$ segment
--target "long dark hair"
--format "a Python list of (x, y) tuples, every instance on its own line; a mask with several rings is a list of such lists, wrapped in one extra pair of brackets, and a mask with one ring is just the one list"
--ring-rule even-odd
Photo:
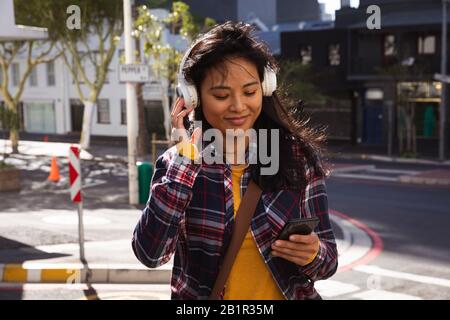
[[(325, 140), (324, 133), (307, 125), (309, 120), (303, 113), (303, 106), (301, 102), (293, 104), (287, 98), (282, 89), (278, 88), (271, 97), (263, 97), (262, 110), (254, 125), (254, 129), (280, 129), (279, 149), (280, 153), (279, 157), (280, 163), (278, 172), (274, 175), (261, 175), (262, 165), (259, 160), (256, 164), (250, 164), (251, 177), (264, 191), (285, 189), (300, 190), (304, 189), (308, 179), (306, 170), (313, 169), (315, 175), (325, 176), (329, 174), (328, 165), (322, 161), (323, 144)], [(265, 44), (257, 39), (252, 26), (239, 22), (227, 22), (216, 26), (206, 33), (199, 36), (194, 45), (182, 71), (187, 80), (195, 85), (200, 94), (200, 86), (210, 68), (217, 68), (224, 72), (224, 61), (232, 57), (240, 57), (254, 63), (257, 68), (261, 83), (264, 79), (264, 67), (269, 66), (277, 72), (278, 65)], [(194, 120), (201, 121), (204, 129), (211, 128), (202, 111), (201, 99), (199, 94), (200, 105), (194, 110)], [(269, 141), (268, 146), (270, 154), (270, 145)], [(189, 130), (193, 131), (193, 125)]]

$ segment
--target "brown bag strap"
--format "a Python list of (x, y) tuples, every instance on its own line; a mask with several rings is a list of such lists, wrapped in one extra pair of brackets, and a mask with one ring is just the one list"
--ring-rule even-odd
[(239, 251), (249, 227), (257, 205), (262, 193), (262, 189), (251, 180), (241, 201), (240, 205), (236, 214), (236, 218), (231, 240), (222, 265), (220, 269), (214, 286), (209, 298), (209, 300), (218, 300), (226, 282), (238, 252)]

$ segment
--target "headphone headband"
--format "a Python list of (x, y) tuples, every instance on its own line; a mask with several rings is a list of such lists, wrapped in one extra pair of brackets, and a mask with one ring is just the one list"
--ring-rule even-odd
[[(182, 60), (181, 60), (177, 77), (178, 81), (177, 91), (179, 91), (183, 97), (185, 101), (185, 107), (188, 109), (194, 108), (198, 106), (198, 94), (195, 85), (188, 83), (183, 74), (183, 69), (188, 58), (192, 50), (203, 38), (201, 38), (194, 42), (187, 50), (183, 56)], [(276, 73), (270, 65), (266, 65), (264, 69), (264, 79), (261, 84), (264, 97), (265, 96), (271, 96), (277, 87), (277, 80)]]

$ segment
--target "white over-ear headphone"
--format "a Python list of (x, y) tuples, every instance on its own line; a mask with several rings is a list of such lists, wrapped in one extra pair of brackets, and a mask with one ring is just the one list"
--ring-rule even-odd
[[(178, 75), (178, 84), (177, 88), (179, 92), (183, 97), (185, 101), (185, 107), (188, 109), (194, 108), (198, 106), (198, 94), (196, 88), (194, 84), (190, 84), (185, 78), (183, 73), (183, 69), (186, 62), (192, 49), (198, 42), (196, 42), (187, 50), (182, 59), (180, 65)], [(269, 66), (266, 66), (264, 70), (264, 79), (262, 83), (262, 90), (264, 96), (271, 96), (277, 87), (277, 79), (275, 71)]]

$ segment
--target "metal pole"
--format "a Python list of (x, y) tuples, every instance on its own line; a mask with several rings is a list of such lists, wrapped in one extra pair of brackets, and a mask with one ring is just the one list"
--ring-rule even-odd
[(392, 136), (393, 130), (392, 126), (393, 122), (393, 113), (392, 115), (393, 103), (390, 101), (389, 100), (387, 104), (388, 110), (388, 156), (391, 157), (392, 155)]
[(78, 218), (79, 225), (78, 223), (79, 239), (80, 259), (83, 263), (86, 263), (84, 245), (84, 232), (83, 215), (83, 211), (82, 202), (79, 202), (78, 205), (78, 214), (79, 220)]
[[(128, 160), (129, 182), (129, 200), (130, 204), (135, 205), (139, 203), (138, 198), (138, 178), (136, 162), (138, 127), (137, 104), (136, 89), (135, 84), (127, 81), (126, 86), (127, 116), (127, 125), (128, 147)], [(132, 38), (132, 10), (133, 0), (123, 0), (124, 8), (124, 23), (125, 45), (125, 56), (126, 64), (134, 64), (134, 42)]]
[[(442, 85), (441, 90), (440, 115), (439, 140), (439, 159), (443, 161), (445, 158), (445, 142), (446, 110), (446, 83), (443, 78), (441, 82)], [(443, 76), (447, 75), (447, 0), (443, 0), (442, 5), (443, 5), (442, 20), (442, 24), (441, 57), (441, 75)]]

